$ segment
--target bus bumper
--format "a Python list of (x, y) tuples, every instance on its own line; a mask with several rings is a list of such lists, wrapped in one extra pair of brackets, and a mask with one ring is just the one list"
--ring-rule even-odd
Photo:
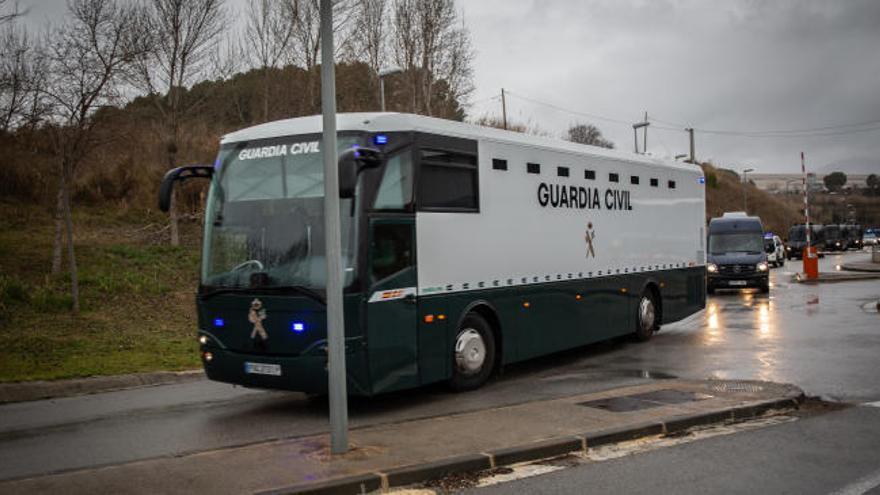
[[(328, 388), (327, 357), (322, 355), (288, 356), (270, 356), (240, 353), (217, 348), (202, 347), (202, 361), (206, 375), (211, 380), (255, 388), (278, 389), (302, 392), (309, 394), (327, 394)], [(353, 376), (357, 374), (363, 362), (361, 353), (348, 353), (346, 357), (348, 374), (348, 394), (353, 395), (369, 395), (368, 391), (363, 388)], [(210, 355), (210, 361), (205, 355)]]

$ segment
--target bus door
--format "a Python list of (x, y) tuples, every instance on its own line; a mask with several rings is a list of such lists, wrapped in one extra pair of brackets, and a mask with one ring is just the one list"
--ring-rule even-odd
[(369, 289), (367, 293), (367, 339), (370, 373), (374, 393), (419, 385), (417, 358), (417, 301), (416, 297), (417, 279), (415, 253), (415, 220), (411, 217), (375, 217), (370, 219), (368, 267)]

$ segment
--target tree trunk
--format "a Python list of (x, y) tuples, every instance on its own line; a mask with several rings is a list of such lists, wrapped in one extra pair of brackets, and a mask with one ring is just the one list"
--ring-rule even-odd
[(70, 199), (70, 173), (69, 168), (66, 164), (63, 168), (63, 185), (62, 189), (63, 207), (64, 218), (66, 227), (71, 283), (72, 308), (73, 314), (78, 314), (80, 309), (78, 283), (78, 274), (75, 254), (72, 217)]
[(180, 246), (179, 229), (179, 217), (176, 202), (176, 189), (171, 191), (171, 199), (169, 207), (170, 223), (170, 234), (171, 238), (170, 241), (172, 246)]
[(64, 203), (64, 197), (63, 192), (64, 186), (63, 171), (62, 178), (59, 183), (54, 214), (55, 229), (53, 243), (51, 272), (52, 276), (60, 274), (62, 262), (63, 242), (63, 228), (64, 221), (63, 217)]
[[(170, 227), (170, 233), (171, 237), (170, 242), (172, 246), (180, 246), (179, 233), (179, 215), (177, 210), (176, 191), (176, 187), (171, 194), (171, 199), (169, 207)], [(177, 127), (176, 118), (173, 114), (171, 128), (172, 137), (169, 142), (167, 150), (167, 157), (169, 169), (175, 167), (178, 142), (177, 141)]]

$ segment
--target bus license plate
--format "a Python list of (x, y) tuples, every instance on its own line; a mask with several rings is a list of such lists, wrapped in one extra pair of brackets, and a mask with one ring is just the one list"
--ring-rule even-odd
[(255, 374), (277, 376), (281, 376), (281, 366), (276, 364), (245, 362), (245, 373), (250, 374)]
[(729, 285), (732, 286), (745, 286), (747, 285), (747, 281), (743, 280), (731, 280), (733, 281), (729, 281)]

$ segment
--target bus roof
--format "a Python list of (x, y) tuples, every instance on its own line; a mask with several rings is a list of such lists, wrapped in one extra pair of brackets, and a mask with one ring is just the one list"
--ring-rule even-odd
[[(490, 140), (558, 151), (566, 151), (581, 155), (588, 154), (616, 160), (646, 164), (702, 173), (698, 166), (615, 150), (569, 142), (564, 140), (532, 135), (455, 121), (412, 114), (396, 113), (338, 113), (337, 118), (337, 128), (338, 132), (357, 131), (373, 133), (378, 132), (414, 131), (465, 138)], [(322, 115), (313, 115), (270, 122), (232, 132), (222, 137), (221, 144), (277, 137), (320, 133), (322, 129)]]

